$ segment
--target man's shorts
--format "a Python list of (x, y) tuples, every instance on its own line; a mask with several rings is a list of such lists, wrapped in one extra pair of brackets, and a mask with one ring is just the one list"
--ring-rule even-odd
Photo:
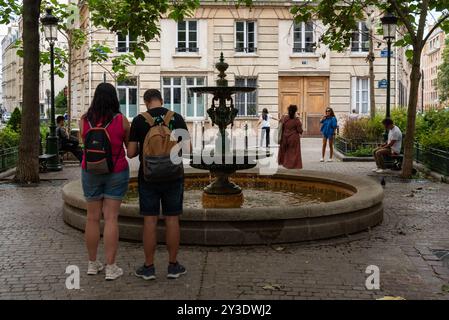
[[(173, 181), (153, 183), (146, 182), (143, 178), (139, 178), (139, 187), (138, 185), (139, 194), (140, 214), (144, 216), (158, 216), (162, 213), (165, 216), (177, 216), (182, 214), (183, 208), (184, 180), (183, 178)], [(160, 210), (162, 205), (162, 211)]]

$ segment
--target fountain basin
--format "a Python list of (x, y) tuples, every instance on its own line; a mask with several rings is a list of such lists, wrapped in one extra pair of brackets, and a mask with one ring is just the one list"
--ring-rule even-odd
[[(244, 245), (297, 242), (329, 238), (363, 231), (382, 222), (383, 214), (383, 190), (379, 183), (367, 177), (353, 177), (327, 172), (279, 170), (277, 174), (269, 176), (259, 176), (256, 169), (241, 172), (232, 177), (251, 194), (251, 187), (255, 186), (272, 194), (274, 198), (256, 199), (261, 202), (255, 206), (229, 209), (217, 208), (204, 208), (194, 199), (193, 205), (186, 202), (184, 213), (181, 217), (181, 240), (182, 244), (207, 245)], [(83, 231), (86, 221), (86, 203), (83, 196), (80, 181), (73, 181), (63, 187), (63, 218), (66, 223)], [(143, 220), (139, 213), (138, 203), (132, 201), (122, 204), (119, 219), (120, 235), (121, 239), (141, 241)], [(314, 190), (319, 194), (336, 194), (335, 201), (323, 202), (309, 202), (282, 205), (274, 200), (277, 192), (281, 195), (290, 192), (293, 198), (301, 190)], [(185, 172), (186, 198), (188, 198), (190, 188), (194, 193), (210, 181), (210, 174), (200, 170), (188, 168)], [(158, 230), (158, 241), (164, 243), (164, 231), (162, 218)], [(136, 180), (130, 181), (132, 189)], [(245, 185), (246, 180), (250, 185)]]

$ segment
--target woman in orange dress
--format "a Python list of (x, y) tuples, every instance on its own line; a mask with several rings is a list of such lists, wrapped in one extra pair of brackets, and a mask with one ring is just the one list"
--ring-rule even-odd
[(282, 132), (278, 156), (278, 163), (288, 169), (302, 169), (302, 163), (300, 141), (300, 135), (303, 133), (302, 124), (297, 114), (298, 109), (296, 105), (290, 105), (288, 109), (288, 115), (283, 116), (280, 121), (282, 124)]

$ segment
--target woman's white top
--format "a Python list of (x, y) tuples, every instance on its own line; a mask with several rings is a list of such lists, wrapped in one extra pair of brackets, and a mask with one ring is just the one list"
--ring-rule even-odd
[(266, 127), (270, 127), (270, 121), (271, 117), (270, 114), (267, 114), (267, 120), (264, 120), (262, 114), (261, 117), (261, 126), (262, 128)]

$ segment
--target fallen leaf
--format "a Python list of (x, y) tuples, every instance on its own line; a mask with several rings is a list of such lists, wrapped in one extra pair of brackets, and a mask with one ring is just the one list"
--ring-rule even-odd
[(279, 246), (274, 249), (277, 251), (282, 251), (286, 248), (282, 247)]
[(267, 290), (276, 291), (281, 289), (281, 285), (277, 284), (268, 284), (263, 287), (264, 290)]
[(383, 297), (375, 300), (406, 300), (405, 298), (398, 296), (385, 296)]

